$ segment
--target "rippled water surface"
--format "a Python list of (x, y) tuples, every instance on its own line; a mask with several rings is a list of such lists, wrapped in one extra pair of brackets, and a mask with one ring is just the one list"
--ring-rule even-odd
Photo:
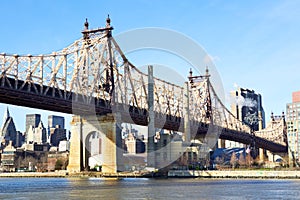
[(136, 178), (114, 179), (92, 178), (0, 178), (0, 199), (129, 199), (204, 199), (300, 199), (300, 180), (252, 180), (246, 179), (242, 180), (232, 179), (215, 180), (211, 179), (152, 179)]

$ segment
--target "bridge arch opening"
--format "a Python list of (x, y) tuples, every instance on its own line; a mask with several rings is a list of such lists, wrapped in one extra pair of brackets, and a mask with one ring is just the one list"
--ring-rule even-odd
[(102, 166), (103, 162), (103, 151), (102, 147), (103, 147), (103, 138), (101, 133), (97, 131), (91, 131), (85, 138), (84, 143), (85, 147), (84, 156), (84, 170), (88, 171), (91, 170), (99, 170), (99, 167)]

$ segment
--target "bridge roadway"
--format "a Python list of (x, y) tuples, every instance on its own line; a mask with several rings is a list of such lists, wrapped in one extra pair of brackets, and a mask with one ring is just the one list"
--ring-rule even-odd
[[(96, 113), (96, 115), (103, 115), (114, 112), (117, 110), (120, 115), (122, 122), (135, 124), (145, 126), (148, 124), (148, 111), (146, 110), (131, 106), (118, 104), (113, 107), (111, 106), (110, 102), (100, 99), (94, 99), (93, 104), (87, 104), (83, 102), (83, 98), (81, 98), (79, 94), (77, 102), (72, 100), (76, 95), (62, 90), (59, 91), (51, 87), (47, 90), (44, 90), (48, 87), (34, 84), (35, 87), (29, 87), (29, 84), (21, 80), (16, 80), (7, 77), (5, 78), (0, 78), (0, 102), (9, 104), (53, 111), (71, 114), (89, 115), (91, 113)], [(209, 129), (213, 128), (216, 130), (220, 130), (219, 138), (243, 143), (245, 144), (249, 144), (255, 141), (256, 147), (265, 149), (275, 153), (282, 153), (287, 152), (287, 147), (259, 137), (252, 135), (248, 133), (215, 126), (210, 126), (204, 123), (191, 121), (191, 133), (197, 133), (192, 136), (200, 138), (205, 136)], [(155, 127), (175, 131), (184, 132), (184, 119), (180, 117), (168, 116), (163, 116), (159, 113), (155, 113)], [(37, 91), (47, 91), (46, 93), (41, 94)], [(63, 99), (61, 96), (62, 93)]]

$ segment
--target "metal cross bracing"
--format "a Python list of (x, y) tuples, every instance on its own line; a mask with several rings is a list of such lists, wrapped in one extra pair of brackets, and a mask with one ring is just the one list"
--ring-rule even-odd
[[(0, 102), (66, 113), (86, 115), (93, 110), (97, 116), (116, 112), (121, 113), (121, 121), (146, 126), (148, 122), (148, 75), (142, 72), (129, 62), (112, 36), (112, 28), (108, 16), (105, 28), (90, 29), (87, 20), (84, 25), (83, 37), (60, 51), (45, 55), (20, 55), (0, 54)], [(182, 87), (154, 77), (154, 99), (155, 127), (184, 132), (184, 120), (189, 120), (191, 132), (194, 138), (207, 133), (210, 128), (217, 129), (218, 137), (248, 144), (254, 139), (260, 144), (274, 151), (283, 151), (284, 145), (251, 135), (250, 128), (240, 121), (225, 107), (213, 88), (207, 71), (207, 75), (194, 77), (191, 73), (186, 87)]]
[(258, 131), (255, 132), (255, 135), (259, 137), (265, 138), (267, 140), (271, 141), (275, 141), (279, 144), (283, 144), (281, 145), (287, 146), (287, 131), (286, 127), (285, 116), (283, 112), (282, 115), (283, 116), (273, 116), (273, 112), (271, 116), (271, 121), (268, 123), (266, 128), (262, 130)]
[[(235, 117), (226, 107), (219, 98), (212, 85), (209, 78), (208, 70), (206, 70), (206, 74), (203, 76), (193, 76), (191, 70), (189, 78), (191, 91), (190, 92), (190, 103), (189, 105), (191, 117), (191, 133), (198, 133), (194, 137), (201, 137), (201, 135), (205, 135), (208, 131), (216, 137), (222, 139), (235, 141), (246, 144), (251, 144), (255, 143), (256, 148), (261, 148), (268, 149), (274, 152), (287, 152), (287, 144), (282, 142), (281, 138), (284, 138), (285, 132), (284, 123), (279, 123), (283, 126), (273, 126), (273, 132), (276, 131), (276, 137), (269, 137), (268, 134), (261, 135), (252, 132), (250, 127)], [(261, 131), (268, 133), (269, 129)], [(284, 117), (281, 122), (285, 122)]]

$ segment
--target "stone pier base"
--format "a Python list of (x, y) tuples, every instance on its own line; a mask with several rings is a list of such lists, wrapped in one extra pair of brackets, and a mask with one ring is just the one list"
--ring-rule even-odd
[(92, 120), (88, 119), (84, 119), (78, 116), (73, 116), (71, 124), (71, 144), (70, 149), (69, 164), (67, 168), (68, 172), (73, 173), (79, 172), (89, 169), (89, 160), (92, 156), (92, 149), (93, 147), (90, 141), (90, 138), (96, 135), (99, 141), (98, 142), (96, 159), (99, 164), (102, 168), (102, 172), (107, 173), (115, 173), (123, 170), (123, 157), (121, 132), (121, 128), (117, 122), (116, 117), (112, 114), (108, 114), (97, 118), (96, 117)]

